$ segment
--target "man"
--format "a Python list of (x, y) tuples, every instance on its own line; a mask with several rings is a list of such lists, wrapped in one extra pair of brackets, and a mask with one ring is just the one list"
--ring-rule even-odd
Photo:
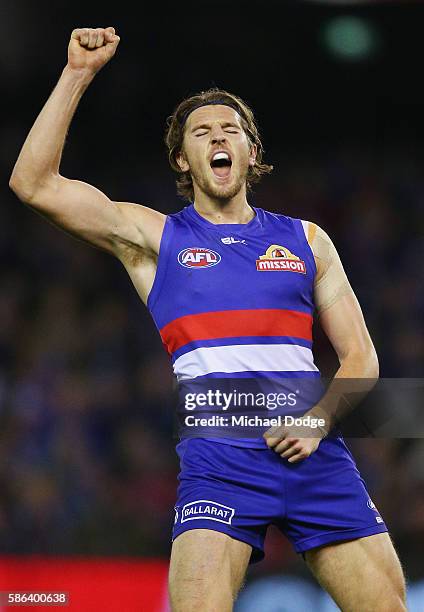
[[(181, 102), (168, 125), (167, 140), (171, 165), (178, 174), (178, 192), (195, 203), (168, 217), (145, 206), (113, 201), (90, 185), (60, 176), (59, 167), (66, 134), (79, 100), (97, 72), (114, 56), (119, 40), (114, 28), (74, 29), (69, 45), (68, 60), (58, 83), (30, 131), (14, 169), (10, 185), (20, 199), (66, 231), (120, 258), (144, 303), (148, 306), (174, 363), (174, 372), (181, 381), (203, 377), (281, 374), (316, 376), (311, 349), (312, 312), (316, 306), (323, 328), (338, 354), (340, 366), (334, 379), (378, 377), (378, 361), (360, 309), (329, 237), (316, 225), (251, 207), (246, 200), (247, 187), (273, 168), (262, 163), (262, 147), (251, 111), (237, 96), (214, 89)], [(288, 427), (268, 431), (262, 439), (184, 439), (177, 448), (182, 462), (169, 577), (171, 602), (174, 612), (231, 610), (249, 561), (261, 558), (267, 524), (277, 523), (304, 558), (317, 579), (344, 612), (395, 612), (405, 610), (405, 587), (401, 567), (381, 516), (371, 501), (343, 439), (328, 434), (336, 414), (325, 405), (325, 397), (309, 413), (328, 418), (317, 437), (300, 437)]]

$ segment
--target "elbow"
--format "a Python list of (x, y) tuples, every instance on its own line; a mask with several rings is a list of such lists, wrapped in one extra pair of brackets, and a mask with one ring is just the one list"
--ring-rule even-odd
[(9, 180), (9, 186), (10, 188), (20, 200), (26, 203), (29, 203), (33, 197), (33, 190), (23, 181), (19, 177), (14, 171)]
[(368, 347), (349, 351), (340, 361), (341, 365), (345, 366), (351, 374), (352, 379), (353, 378), (369, 379), (375, 381), (374, 384), (376, 383), (379, 377), (379, 360), (374, 346), (371, 343)]
[(366, 379), (369, 386), (368, 391), (370, 391), (374, 388), (378, 381), (379, 377), (379, 362), (377, 354), (373, 345), (372, 345), (366, 355), (364, 359), (364, 372), (362, 378)]
[(46, 188), (50, 188), (52, 184), (52, 177), (44, 178), (43, 180), (37, 179), (31, 179), (20, 174), (15, 169), (12, 174), (9, 180), (9, 187), (22, 202), (29, 205), (34, 205), (38, 204), (41, 198), (41, 194), (45, 192)]
[(373, 344), (369, 348), (363, 352), (360, 358), (360, 366), (361, 374), (360, 378), (366, 378), (375, 385), (380, 375), (380, 365), (378, 361), (378, 357)]
[(367, 369), (368, 373), (367, 376), (372, 379), (378, 380), (380, 372), (379, 363), (378, 357), (374, 347), (373, 345), (367, 358)]
[(19, 188), (18, 187), (18, 180), (16, 176), (14, 171), (13, 171), (9, 179), (9, 187), (16, 195)]

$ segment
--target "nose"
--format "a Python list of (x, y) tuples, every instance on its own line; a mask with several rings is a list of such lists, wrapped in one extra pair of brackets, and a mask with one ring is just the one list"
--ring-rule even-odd
[(212, 144), (223, 143), (226, 139), (225, 133), (220, 126), (215, 126), (211, 133), (212, 140)]
[(212, 144), (224, 143), (225, 141), (225, 136), (223, 135), (221, 136), (214, 136), (212, 139)]

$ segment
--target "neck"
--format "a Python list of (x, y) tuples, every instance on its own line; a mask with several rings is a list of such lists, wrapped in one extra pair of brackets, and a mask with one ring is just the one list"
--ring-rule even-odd
[(197, 212), (211, 222), (218, 224), (247, 224), (255, 215), (254, 211), (247, 201), (245, 192), (239, 192), (236, 196), (226, 199), (213, 198), (203, 193), (195, 195), (194, 207)]

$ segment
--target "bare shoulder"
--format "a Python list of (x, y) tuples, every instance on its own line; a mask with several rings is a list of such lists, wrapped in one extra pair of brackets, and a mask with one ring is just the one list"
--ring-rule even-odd
[(335, 247), (329, 235), (322, 227), (311, 221), (302, 220), (302, 224), (304, 229), (306, 238), (314, 256), (317, 268), (317, 282), (325, 274), (334, 258), (339, 258)]
[(302, 223), (304, 230), (306, 238), (313, 251), (317, 248), (317, 245), (322, 241), (328, 245), (332, 244), (332, 240), (326, 231), (320, 226), (314, 222), (310, 221), (302, 220)]
[(123, 224), (133, 229), (129, 232), (118, 232), (115, 239), (117, 256), (121, 258), (126, 256), (131, 252), (148, 252), (150, 255), (157, 256), (159, 252), (160, 243), (166, 219), (166, 215), (158, 211), (141, 204), (126, 202), (114, 202), (119, 211)]
[(325, 230), (315, 223), (302, 220), (305, 235), (310, 246), (316, 263), (317, 271), (314, 283), (314, 291), (315, 303), (319, 316), (332, 305), (339, 301), (340, 298), (345, 297), (350, 300), (356, 300), (354, 294), (333, 241)]

